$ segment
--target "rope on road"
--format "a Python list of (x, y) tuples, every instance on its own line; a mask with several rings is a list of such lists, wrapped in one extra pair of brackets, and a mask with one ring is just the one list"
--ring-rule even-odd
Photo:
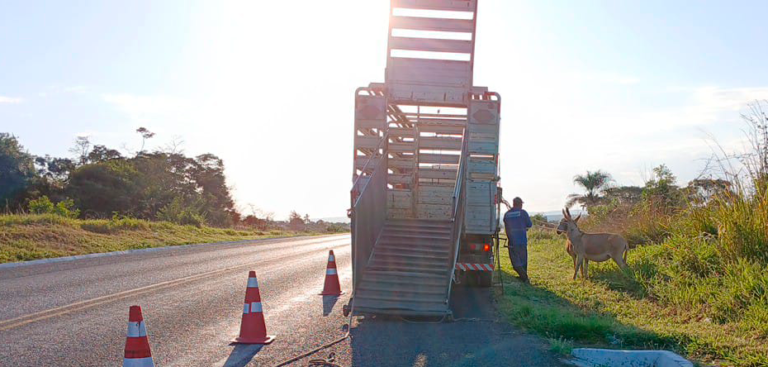
[(335, 363), (335, 353), (331, 352), (326, 359), (314, 359), (310, 360), (308, 366), (313, 367), (343, 367), (340, 365)]
[[(347, 339), (350, 335), (348, 331), (344, 336), (331, 342), (326, 344), (307, 352), (284, 361), (274, 366), (279, 367), (284, 366), (302, 359), (307, 357), (322, 350), (330, 347)], [(316, 359), (310, 360), (308, 366), (318, 366), (343, 367), (339, 365), (334, 363), (330, 357), (332, 356), (335, 361), (335, 354), (331, 353), (328, 359), (324, 360), (320, 359)], [(327, 364), (317, 364), (321, 362)]]
[[(350, 311), (347, 326), (347, 330), (344, 336), (312, 350), (284, 361), (274, 366), (276, 367), (281, 367), (297, 361), (307, 357), (324, 349), (326, 349), (351, 337), (351, 332), (353, 316), (354, 304), (352, 302), (352, 310)], [(308, 366), (337, 367), (343, 367), (340, 365), (335, 363), (335, 353), (332, 352), (327, 359), (316, 359), (310, 360)], [(317, 364), (319, 363), (326, 363), (324, 364)]]

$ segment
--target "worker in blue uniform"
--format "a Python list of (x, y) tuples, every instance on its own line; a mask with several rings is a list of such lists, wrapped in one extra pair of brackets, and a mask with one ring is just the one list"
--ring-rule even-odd
[(521, 281), (528, 283), (529, 279), (527, 272), (527, 230), (532, 227), (532, 222), (527, 212), (522, 209), (523, 202), (520, 197), (514, 197), (512, 208), (505, 213), (504, 218), (505, 231), (508, 239), (510, 260), (514, 270), (518, 273)]

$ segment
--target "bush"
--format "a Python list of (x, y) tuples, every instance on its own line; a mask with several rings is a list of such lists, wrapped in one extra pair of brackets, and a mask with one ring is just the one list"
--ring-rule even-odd
[(56, 204), (55, 208), (53, 209), (53, 213), (64, 217), (71, 218), (77, 218), (80, 214), (80, 210), (75, 208), (74, 200), (70, 199), (66, 199)]
[(30, 200), (28, 206), (30, 211), (34, 214), (53, 214), (68, 218), (76, 218), (79, 216), (80, 212), (75, 206), (73, 199), (65, 199), (54, 205), (48, 197), (44, 195), (37, 199)]
[(181, 198), (177, 197), (172, 200), (169, 204), (160, 209), (157, 216), (159, 220), (166, 221), (182, 225), (189, 225), (201, 228), (206, 224), (206, 217), (196, 208), (186, 205)]
[(35, 199), (29, 201), (29, 210), (34, 214), (50, 214), (54, 213), (54, 205), (47, 196), (42, 196), (41, 198)]
[(343, 225), (335, 223), (331, 223), (333, 224), (329, 224), (326, 228), (326, 232), (329, 233), (337, 233), (348, 232), (349, 230), (348, 228)]
[(768, 264), (768, 192), (758, 192), (750, 197), (745, 194), (735, 195), (726, 200), (721, 199), (712, 215), (716, 224), (720, 248), (723, 255), (734, 261), (742, 257), (759, 262), (763, 264)]

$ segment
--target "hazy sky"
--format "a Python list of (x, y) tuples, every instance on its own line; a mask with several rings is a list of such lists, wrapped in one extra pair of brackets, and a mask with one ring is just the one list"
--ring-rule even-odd
[[(12, 132), (32, 154), (64, 156), (77, 135), (89, 135), (94, 143), (137, 150), (141, 142), (135, 128), (143, 126), (157, 133), (148, 146), (158, 149), (179, 138), (187, 155), (211, 152), (224, 158), (228, 181), (240, 206), (252, 204), (281, 218), (293, 209), (316, 218), (344, 215), (348, 206), (352, 163), (353, 93), (356, 87), (384, 80), (388, 0), (324, 1), (8, 1), (0, 0), (0, 132)], [(665, 162), (684, 182), (696, 176), (711, 153), (707, 137), (711, 135), (729, 149), (739, 148), (743, 125), (738, 118), (748, 101), (768, 98), (768, 1), (541, 1), (480, 0), (474, 82), (502, 94), (501, 177), (506, 196), (521, 195), (532, 212), (560, 209), (567, 194), (575, 191), (571, 177), (586, 170), (605, 169), (621, 184), (641, 185), (650, 168)]]

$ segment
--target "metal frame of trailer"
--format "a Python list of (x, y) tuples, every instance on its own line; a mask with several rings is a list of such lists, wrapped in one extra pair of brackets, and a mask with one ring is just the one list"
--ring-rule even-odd
[(474, 54), (477, 17), (477, 0), (391, 0), (385, 81), (358, 88), (355, 94), (353, 181), (351, 198), (353, 277), (353, 297), (344, 310), (359, 314), (380, 313), (407, 315), (450, 315), (448, 301), (452, 284), (460, 278), (455, 275), (475, 274), (490, 283), (490, 272), (494, 270), (493, 253), (488, 246), (498, 231), (498, 155), (501, 96), (483, 87), (473, 87)]

